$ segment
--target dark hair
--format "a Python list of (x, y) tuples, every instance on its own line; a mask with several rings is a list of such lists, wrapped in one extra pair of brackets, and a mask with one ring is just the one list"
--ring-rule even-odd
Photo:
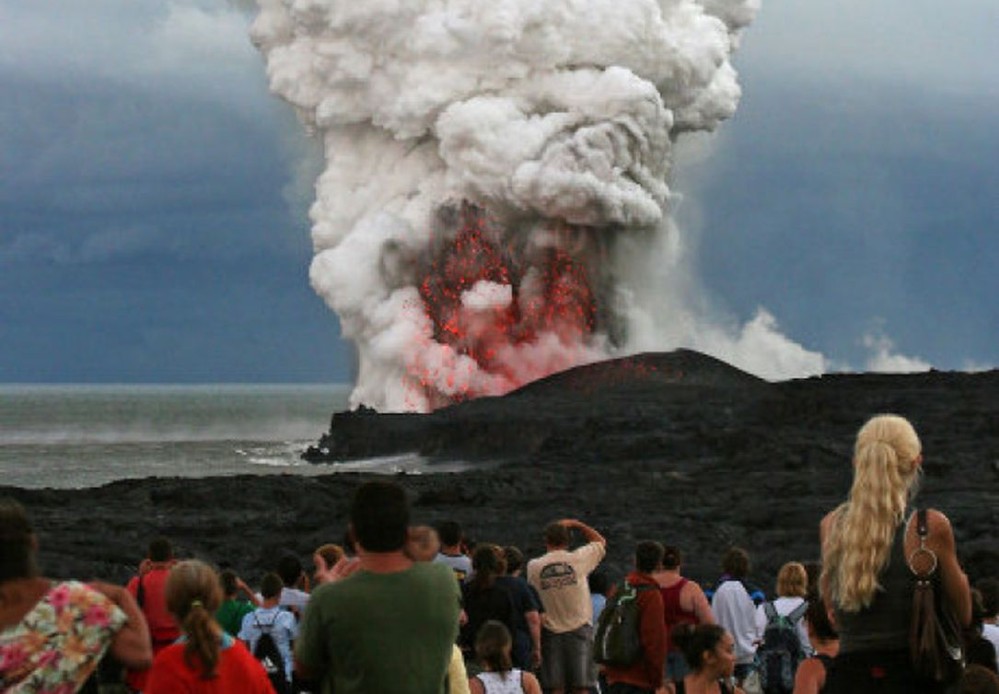
[(544, 531), (544, 538), (547, 545), (553, 547), (558, 548), (567, 547), (570, 542), (570, 535), (569, 528), (559, 522), (554, 522), (547, 525)]
[(587, 578), (590, 592), (594, 594), (606, 595), (610, 587), (610, 580), (607, 574), (603, 571), (598, 569), (590, 573)]
[(480, 590), (488, 588), (494, 584), (496, 576), (502, 575), (505, 569), (505, 561), (502, 557), (502, 550), (497, 546), (486, 542), (478, 545), (472, 556), (472, 566), (474, 573), (471, 582), (473, 589)]
[(972, 613), (971, 623), (968, 628), (974, 633), (980, 635), (983, 630), (983, 622), (985, 617), (989, 616), (985, 611), (982, 592), (976, 587), (970, 589)]
[(819, 640), (826, 641), (838, 639), (839, 635), (836, 629), (829, 619), (828, 612), (825, 604), (820, 597), (814, 596), (809, 602), (806, 609), (805, 618), (812, 629), (815, 635)]
[(705, 652), (713, 651), (721, 640), (726, 632), (724, 628), (716, 624), (701, 624), (697, 625), (685, 624), (680, 624), (673, 627), (671, 631), (671, 640), (679, 647), (692, 670), (697, 671), (703, 667), (703, 656)]
[(269, 572), (264, 575), (261, 580), (260, 589), (261, 596), (266, 599), (279, 597), (282, 591), (284, 584), (281, 576), (273, 572)]
[(447, 520), (440, 523), (436, 527), (439, 539), (442, 545), (452, 547), (461, 543), (463, 534), (461, 525), (457, 521)]
[(10, 580), (37, 577), (38, 569), (35, 559), (34, 533), (25, 509), (18, 502), (11, 498), (0, 499), (0, 583)]
[(508, 673), (512, 668), (510, 650), (512, 643), (512, 638), (508, 629), (502, 622), (494, 620), (488, 620), (480, 627), (475, 640), (475, 649), (477, 657), (482, 664), (492, 671), (502, 673)]
[(639, 541), (636, 547), (635, 554), (635, 566), (638, 571), (644, 573), (651, 573), (659, 568), (662, 562), (664, 552), (664, 548), (660, 543), (650, 540)]
[(958, 694), (999, 694), (999, 678), (994, 671), (977, 664), (969, 664), (965, 669), (959, 683)]
[(356, 491), (350, 510), (350, 519), (358, 544), (370, 552), (387, 552), (403, 550), (408, 539), (409, 509), (405, 490), (395, 482), (378, 480), (365, 483)]
[(749, 573), (749, 557), (747, 552), (743, 549), (739, 547), (732, 547), (725, 554), (722, 561), (722, 570), (737, 580), (743, 578)]
[(285, 586), (294, 587), (301, 577), (303, 573), (303, 566), (301, 561), (296, 555), (289, 553), (285, 553), (280, 558), (277, 564), (275, 571)]
[(185, 634), (184, 659), (189, 668), (201, 670), (201, 679), (213, 679), (216, 675), (216, 668), (220, 655), (219, 629), (213, 616), (220, 607), (222, 597), (220, 580), (212, 567), (199, 560), (187, 560), (177, 564), (171, 569), (165, 585), (166, 606)]
[(671, 571), (678, 569), (682, 562), (682, 555), (681, 551), (678, 547), (671, 545), (663, 545), (664, 552), (662, 562), (664, 568)]
[(507, 573), (513, 574), (523, 566), (524, 560), (524, 555), (518, 547), (512, 545), (508, 545), (503, 548), (504, 555), (506, 563), (506, 567)]
[(220, 582), (224, 596), (228, 597), (237, 593), (238, 592), (237, 583), (237, 575), (232, 569), (225, 569), (219, 573)]
[(148, 558), (154, 562), (165, 562), (173, 559), (173, 551), (171, 541), (164, 537), (156, 537), (148, 544)]
[(986, 618), (995, 618), (999, 612), (999, 580), (992, 578), (988, 578), (977, 582), (975, 586), (981, 594), (982, 598), (982, 604)]
[(999, 672), (997, 669), (997, 662), (996, 649), (993, 643), (989, 640), (981, 636), (967, 638), (966, 651), (966, 663), (969, 665), (976, 664), (985, 667), (994, 672)]

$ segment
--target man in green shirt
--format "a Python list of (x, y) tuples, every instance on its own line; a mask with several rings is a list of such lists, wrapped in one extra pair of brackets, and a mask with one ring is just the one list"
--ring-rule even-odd
[(304, 615), (295, 649), (295, 667), (300, 676), (320, 680), (323, 694), (443, 694), (446, 675), (458, 629), (460, 593), (452, 572), (446, 565), (412, 561), (404, 553), (409, 523), (409, 508), (404, 489), (389, 480), (364, 483), (355, 493), (350, 512), (350, 523), (358, 549), (359, 569), (339, 581), (322, 585), (313, 592)]

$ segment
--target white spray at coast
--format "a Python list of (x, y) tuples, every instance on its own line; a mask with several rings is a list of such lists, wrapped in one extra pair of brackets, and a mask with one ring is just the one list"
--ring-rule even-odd
[(763, 376), (774, 378), (821, 372), (824, 360), (782, 336), (765, 310), (744, 326), (729, 326), (707, 317), (684, 265), (684, 244), (672, 220), (670, 178), (675, 140), (690, 131), (711, 131), (735, 112), (740, 92), (730, 57), (759, 0), (364, 0), (261, 0), (251, 37), (265, 57), (271, 89), (294, 106), (307, 129), (321, 139), (326, 158), (310, 214), (315, 255), (310, 274), (313, 286), (339, 317), (344, 335), (355, 343), (359, 361), (358, 380), (350, 401), (386, 411), (431, 409), (461, 399), (501, 393), (563, 368), (635, 351), (685, 346), (706, 351)]

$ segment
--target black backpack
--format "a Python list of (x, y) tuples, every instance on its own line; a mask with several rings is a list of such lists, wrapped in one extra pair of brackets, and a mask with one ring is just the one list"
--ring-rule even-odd
[(798, 635), (796, 626), (807, 610), (808, 603), (804, 602), (788, 615), (779, 615), (772, 602), (765, 602), (763, 607), (768, 621), (763, 634), (763, 639), (756, 653), (756, 661), (760, 676), (761, 689), (767, 694), (789, 694), (793, 691), (795, 674), (798, 666), (805, 656), (804, 649)]
[(642, 646), (640, 636), (640, 609), (638, 603), (638, 594), (644, 590), (659, 589), (655, 586), (646, 585), (632, 586), (625, 581), (620, 584), (614, 596), (608, 601), (599, 617), (594, 640), (593, 652), (596, 663), (618, 667), (627, 667), (638, 661), (642, 655)]
[(261, 633), (253, 649), (253, 654), (256, 659), (261, 662), (277, 694), (290, 694), (290, 689), (286, 674), (285, 661), (271, 633), (277, 620), (277, 615), (269, 624), (262, 624), (258, 619), (258, 615), (254, 613), (254, 623)]

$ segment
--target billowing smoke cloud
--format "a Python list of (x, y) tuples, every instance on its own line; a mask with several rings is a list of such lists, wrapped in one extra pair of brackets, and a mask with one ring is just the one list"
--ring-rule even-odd
[(637, 349), (694, 346), (771, 377), (820, 372), (823, 358), (784, 339), (765, 310), (743, 328), (708, 327), (683, 288), (682, 247), (669, 215), (674, 141), (686, 131), (710, 131), (735, 112), (740, 93), (730, 58), (740, 30), (753, 19), (759, 0), (492, 0), (364, 0), (262, 0), (251, 36), (265, 57), (271, 89), (293, 105), (307, 129), (322, 139), (326, 160), (311, 211), (315, 256), (310, 275), (314, 287), (339, 316), (344, 334), (357, 345), (360, 373), (351, 401), (385, 410), (426, 410), (464, 398), (501, 393), (553, 371)]

